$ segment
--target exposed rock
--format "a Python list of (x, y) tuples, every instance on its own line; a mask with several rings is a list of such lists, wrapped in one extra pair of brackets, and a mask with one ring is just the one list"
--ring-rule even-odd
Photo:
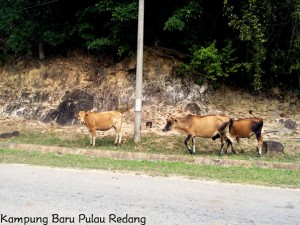
[(284, 127), (290, 129), (295, 130), (297, 126), (297, 123), (294, 121), (290, 119), (287, 119), (284, 123)]
[(191, 103), (187, 104), (184, 111), (188, 114), (200, 115), (201, 114), (201, 110), (197, 103)]
[[(135, 77), (136, 57), (133, 56), (118, 63), (112, 64), (108, 67), (102, 63), (95, 60), (91, 57), (77, 55), (73, 57), (52, 59), (42, 61), (32, 60), (21, 62), (12, 69), (14, 70), (2, 68), (0, 72), (0, 117), (4, 117), (23, 118), (31, 120), (39, 120), (46, 123), (55, 122), (60, 125), (67, 125), (73, 123), (76, 111), (83, 110), (87, 111), (91, 110), (96, 111), (118, 110), (122, 112), (128, 112), (134, 107), (135, 99)], [(147, 118), (157, 124), (156, 118), (160, 118), (158, 111), (158, 104), (169, 105), (185, 104), (189, 102), (197, 102), (202, 100), (207, 93), (207, 85), (200, 86), (191, 81), (183, 81), (175, 75), (176, 68), (180, 63), (174, 58), (167, 58), (161, 57), (150, 51), (145, 51), (143, 87), (143, 109), (149, 106), (148, 116)], [(193, 113), (199, 114), (199, 109), (194, 109)], [(164, 112), (162, 117), (166, 118)], [(152, 110), (154, 104), (156, 108)]]
[(0, 138), (6, 138), (15, 137), (19, 135), (19, 131), (12, 131), (14, 132), (10, 132), (2, 133), (0, 134)]
[(62, 101), (58, 106), (56, 109), (52, 109), (48, 110), (48, 111), (41, 120), (46, 123), (48, 123), (52, 121), (56, 121), (59, 125), (64, 125), (69, 124), (74, 122), (76, 112), (82, 110), (86, 111), (90, 111), (93, 108), (94, 104), (94, 97), (88, 93), (85, 92), (77, 89), (72, 91), (67, 91), (63, 97), (62, 96)]
[(284, 153), (284, 149), (283, 145), (279, 142), (275, 141), (263, 141), (262, 150), (265, 153)]
[(291, 119), (289, 118), (279, 118), (275, 119), (276, 122), (282, 124), (283, 124), (284, 127), (291, 130), (295, 130), (297, 127), (297, 123)]

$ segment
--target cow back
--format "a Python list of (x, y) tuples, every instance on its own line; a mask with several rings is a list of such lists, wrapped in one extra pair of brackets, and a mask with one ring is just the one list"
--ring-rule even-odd
[(194, 116), (185, 117), (186, 124), (192, 135), (200, 137), (209, 138), (213, 137), (224, 130), (229, 124), (230, 120), (230, 118), (226, 116), (218, 115), (197, 116), (192, 115)]
[(105, 112), (97, 112), (99, 113), (90, 112), (86, 114), (85, 121), (86, 125), (91, 129), (93, 129), (105, 131), (110, 129), (113, 127), (121, 126), (122, 120), (121, 122), (122, 115), (120, 112), (114, 111), (109, 111)]
[(262, 128), (263, 124), (263, 120), (262, 120), (255, 118), (247, 118), (243, 119), (234, 120), (233, 123), (233, 124), (230, 130), (230, 133), (232, 136), (236, 136), (242, 138), (249, 138), (252, 134), (261, 133)]

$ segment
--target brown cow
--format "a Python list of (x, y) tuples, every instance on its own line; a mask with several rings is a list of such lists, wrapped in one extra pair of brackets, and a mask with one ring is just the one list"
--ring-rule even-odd
[[(229, 127), (233, 120), (229, 117), (221, 115), (211, 115), (203, 116), (189, 115), (182, 118), (174, 118), (170, 117), (166, 119), (167, 124), (163, 130), (165, 132), (174, 129), (183, 134), (187, 134), (187, 138), (185, 139), (184, 143), (191, 154), (195, 154), (195, 137), (210, 138), (214, 137), (218, 134), (221, 138), (221, 147), (219, 152), (220, 156), (223, 152), (224, 145), (227, 138), (233, 141), (233, 140), (229, 133)], [(188, 146), (188, 142), (192, 137), (193, 150)]]
[(122, 120), (122, 115), (121, 113), (116, 111), (98, 112), (91, 112), (79, 111), (77, 115), (77, 116), (81, 123), (83, 123), (88, 127), (90, 134), (90, 142), (91, 146), (95, 146), (96, 132), (96, 130), (105, 131), (110, 130), (108, 129), (114, 128), (116, 133), (115, 145), (120, 145), (121, 143), (122, 136), (121, 132)]
[[(232, 137), (236, 139), (239, 146), (240, 146), (242, 154), (244, 151), (240, 144), (240, 138), (249, 138), (254, 135), (255, 135), (258, 142), (257, 148), (258, 156), (261, 156), (262, 150), (262, 146), (263, 140), (261, 135), (261, 131), (263, 126), (263, 119), (261, 118), (257, 118), (257, 117), (253, 115), (252, 111), (250, 109), (249, 113), (254, 117), (249, 118), (245, 118), (234, 120), (233, 121), (232, 126), (230, 126), (230, 133)], [(225, 151), (225, 153), (230, 146), (232, 149), (232, 145), (231, 141), (227, 140), (227, 147)], [(213, 139), (214, 140), (220, 137), (221, 136), (216, 135)]]

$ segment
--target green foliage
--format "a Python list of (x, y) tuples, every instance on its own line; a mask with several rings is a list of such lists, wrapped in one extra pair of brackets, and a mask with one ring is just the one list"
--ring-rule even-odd
[(0, 1), (0, 22), (1, 46), (4, 52), (11, 51), (15, 53), (21, 52), (24, 53), (30, 53), (31, 44), (26, 41), (27, 39), (31, 37), (34, 32), (33, 31), (36, 26), (32, 21), (27, 21), (20, 12), (24, 4), (23, 0), (19, 0), (14, 2), (10, 1)]
[(0, 1), (0, 38), (3, 51), (5, 52), (17, 54), (25, 54), (32, 55), (35, 50), (36, 52), (39, 43), (44, 43), (50, 46), (59, 46), (69, 40), (69, 36), (71, 35), (69, 22), (62, 13), (62, 8), (58, 8), (56, 1), (51, 2), (45, 0), (41, 1), (35, 0), (37, 1), (18, 0), (14, 1), (6, 0)]
[(265, 43), (267, 42), (266, 35), (266, 28), (270, 14), (270, 6), (267, 1), (263, 1), (263, 8), (262, 5), (262, 1), (252, 0), (248, 0), (236, 11), (234, 5), (229, 5), (228, 1), (226, 0), (224, 1), (225, 9), (225, 15), (227, 15), (229, 19), (229, 26), (239, 31), (239, 40), (247, 42), (251, 44), (247, 46), (248, 52), (252, 60), (251, 67), (251, 72), (253, 75), (253, 85), (255, 90), (261, 90), (262, 86), (262, 82), (261, 77), (265, 72), (262, 65), (266, 59), (266, 50)]
[[(128, 1), (117, 1), (108, 0), (104, 1), (100, 1), (78, 13), (77, 14), (79, 22), (76, 29), (80, 36), (85, 42), (87, 49), (98, 51), (103, 51), (112, 50), (116, 55), (122, 56), (128, 52), (129, 52), (131, 45), (135, 44), (136, 38), (132, 38), (136, 36), (136, 32), (138, 13), (138, 5), (136, 1), (132, 2)], [(99, 23), (98, 19), (93, 21), (89, 18), (103, 18)], [(136, 28), (134, 30), (130, 31), (132, 28)]]
[(52, 46), (58, 46), (64, 43), (68, 38), (65, 32), (60, 33), (56, 31), (52, 31), (48, 30), (50, 31), (46, 31), (41, 35), (41, 39), (46, 43), (51, 45)]
[(215, 46), (215, 43), (213, 43), (207, 47), (202, 47), (198, 50), (197, 50), (193, 53), (193, 57), (190, 64), (191, 68), (195, 71), (199, 71), (200, 73), (205, 75), (207, 79), (216, 81), (218, 77), (227, 77), (228, 75), (222, 68), (222, 54), (220, 54), (218, 50)]
[(120, 22), (133, 21), (137, 20), (137, 16), (138, 6), (137, 1), (129, 3), (128, 4), (122, 3), (120, 5), (116, 6), (114, 10), (112, 12), (112, 21)]
[(197, 21), (200, 17), (202, 10), (202, 9), (199, 3), (195, 1), (190, 1), (189, 4), (182, 7), (174, 11), (173, 15), (166, 21), (164, 29), (165, 30), (171, 31), (176, 30), (183, 31), (189, 23), (193, 21)]
[(227, 44), (221, 51), (216, 48), (216, 42), (213, 42), (207, 47), (194, 48), (192, 51), (192, 58), (189, 64), (183, 64), (178, 71), (179, 74), (192, 74), (202, 80), (205, 79), (212, 81), (217, 81), (221, 79), (224, 79), (230, 75), (238, 72), (243, 65), (237, 62), (237, 57), (234, 56), (235, 51), (232, 47), (232, 43), (228, 42)]
[(282, 88), (295, 87), (300, 86), (299, 67), (300, 47), (299, 42), (300, 2), (297, 0), (288, 0), (271, 2), (266, 0), (259, 1), (255, 0), (248, 0), (242, 3), (237, 3), (236, 1), (224, 0), (224, 9), (225, 15), (229, 20), (229, 26), (238, 31), (238, 43), (247, 50), (244, 55), (243, 61), (247, 62), (251, 67), (247, 74), (251, 77), (253, 87), (256, 90), (261, 90), (264, 82), (266, 87), (271, 86), (278, 86)]
[(108, 46), (113, 46), (117, 44), (112, 40), (108, 38), (104, 37), (101, 38), (96, 39), (92, 39), (92, 40), (87, 42), (87, 45), (88, 49), (98, 49)]
[[(208, 1), (196, 0), (189, 1), (173, 0), (160, 1), (156, 0), (146, 1), (145, 10), (144, 45), (151, 47), (164, 47), (192, 53), (192, 60), (184, 65), (179, 69), (180, 73), (192, 74), (197, 81), (205, 79), (213, 81), (226, 79), (233, 74), (235, 74), (233, 81), (239, 80), (252, 85), (252, 89), (259, 91), (277, 86), (283, 89), (300, 90), (300, 0), (269, 1), (265, 0), (247, 0), (243, 1), (227, 0)], [(6, 54), (30, 55), (37, 56), (39, 46), (45, 46), (47, 55), (47, 50), (55, 54), (68, 49), (80, 48), (95, 54), (103, 53), (123, 57), (135, 51), (137, 38), (138, 1), (128, 0), (108, 0), (72, 1), (72, 5), (68, 0), (51, 1), (45, 0), (0, 0), (0, 49), (1, 61), (4, 62)], [(208, 46), (207, 43), (215, 43)]]
[(299, 1), (295, 1), (294, 4), (293, 12), (291, 14), (292, 27), (291, 42), (290, 40), (291, 48), (288, 50), (290, 51), (291, 61), (289, 69), (290, 74), (291, 73), (295, 72), (299, 77), (300, 69), (300, 3)]

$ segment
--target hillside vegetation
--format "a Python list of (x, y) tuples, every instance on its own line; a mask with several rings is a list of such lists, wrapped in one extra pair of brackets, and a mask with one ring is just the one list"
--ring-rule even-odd
[[(266, 0), (248, 0), (244, 1), (224, 0), (210, 1), (192, 0), (188, 1), (174, 0), (168, 0), (162, 1), (152, 0), (145, 2), (144, 45), (152, 48), (171, 49), (182, 52), (181, 57), (183, 64), (175, 71), (182, 76), (193, 80), (199, 84), (207, 82), (217, 86), (224, 83), (238, 85), (245, 89), (257, 92), (265, 92), (277, 87), (284, 95), (288, 93), (299, 97), (300, 89), (299, 61), (300, 55), (300, 2), (296, 0), (270, 1)], [(56, 55), (67, 55), (70, 50), (76, 49), (87, 52), (102, 61), (108, 56), (118, 62), (135, 53), (137, 42), (138, 1), (126, 0), (93, 0), (84, 2), (79, 0), (74, 0), (71, 5), (68, 0), (17, 0), (13, 1), (4, 0), (0, 2), (0, 64), (18, 60), (21, 57), (36, 57), (42, 60)]]

